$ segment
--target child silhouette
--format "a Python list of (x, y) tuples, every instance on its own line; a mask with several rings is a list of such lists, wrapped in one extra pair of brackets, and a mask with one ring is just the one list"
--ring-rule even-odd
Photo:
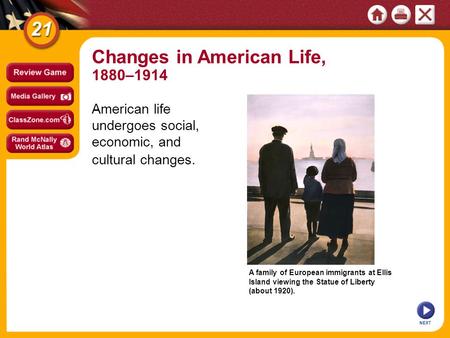
[(321, 183), (316, 180), (315, 177), (318, 173), (318, 168), (315, 166), (309, 166), (306, 171), (306, 174), (303, 181), (304, 185), (304, 192), (302, 198), (304, 201), (304, 205), (306, 213), (307, 221), (308, 239), (313, 239), (317, 237), (318, 222), (322, 197), (322, 188)]

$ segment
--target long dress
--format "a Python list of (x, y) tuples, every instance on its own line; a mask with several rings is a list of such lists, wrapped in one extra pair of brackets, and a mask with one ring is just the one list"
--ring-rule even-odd
[(322, 180), (325, 184), (321, 211), (320, 213), (318, 234), (328, 236), (331, 238), (345, 238), (353, 232), (353, 220), (354, 196), (353, 183), (357, 177), (356, 166), (352, 159), (348, 157), (340, 163), (335, 163), (331, 158), (326, 161), (322, 171)]

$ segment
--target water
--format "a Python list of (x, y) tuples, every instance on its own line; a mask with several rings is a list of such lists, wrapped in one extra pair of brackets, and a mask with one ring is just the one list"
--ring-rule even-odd
[[(354, 183), (355, 190), (367, 190), (374, 191), (374, 172), (371, 171), (372, 159), (354, 159), (357, 170), (357, 179)], [(315, 165), (319, 170), (319, 174), (315, 177), (320, 182), (321, 171), (326, 160), (318, 159), (313, 160), (305, 159), (301, 159), (299, 160), (295, 160), (296, 171), (299, 188), (303, 188), (303, 180), (308, 166)], [(253, 161), (247, 161), (247, 168), (248, 173), (247, 178), (247, 186), (259, 186), (258, 173), (258, 163)]]

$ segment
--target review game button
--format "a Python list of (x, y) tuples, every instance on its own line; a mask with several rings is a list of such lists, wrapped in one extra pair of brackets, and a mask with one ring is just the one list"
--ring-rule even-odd
[(7, 150), (11, 153), (69, 153), (73, 151), (74, 147), (74, 140), (72, 134), (9, 134), (7, 138)]
[(7, 66), (7, 79), (11, 82), (69, 82), (73, 80), (74, 76), (74, 68), (72, 64), (68, 63), (12, 63)]
[(20, 105), (25, 106), (50, 106), (55, 105), (68, 106), (72, 104), (74, 100), (74, 93), (72, 88), (66, 86), (62, 87), (10, 87), (7, 91), (7, 102), (9, 105), (16, 106)]
[(8, 112), (7, 117), (7, 127), (11, 129), (69, 129), (73, 127), (74, 123), (74, 114), (68, 110), (13, 110)]

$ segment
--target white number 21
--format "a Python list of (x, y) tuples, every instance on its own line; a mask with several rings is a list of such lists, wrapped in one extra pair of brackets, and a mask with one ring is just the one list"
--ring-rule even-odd
[(45, 37), (49, 37), (51, 31), (52, 23), (51, 21), (50, 21), (44, 25), (42, 25), (42, 23), (38, 21), (38, 22), (33, 23), (33, 27), (35, 27), (35, 29), (32, 33), (32, 37), (41, 37), (41, 31), (44, 27), (45, 31)]

